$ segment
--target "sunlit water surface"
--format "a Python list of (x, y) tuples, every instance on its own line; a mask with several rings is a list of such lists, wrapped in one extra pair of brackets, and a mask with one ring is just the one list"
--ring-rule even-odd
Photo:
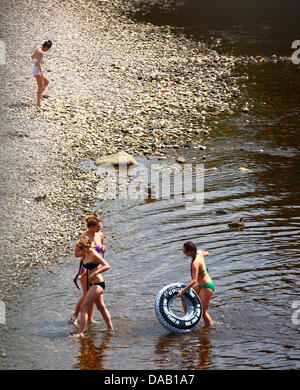
[[(2, 368), (34, 369), (189, 369), (214, 368), (221, 369), (254, 368), (281, 369), (300, 368), (299, 347), (299, 324), (295, 315), (296, 306), (299, 301), (299, 134), (300, 70), (294, 64), (278, 64), (252, 65), (242, 71), (249, 76), (244, 89), (253, 106), (249, 112), (222, 118), (215, 124), (211, 134), (203, 142), (207, 149), (202, 151), (191, 148), (177, 151), (168, 161), (139, 160), (148, 167), (152, 163), (174, 166), (177, 155), (185, 156), (186, 164), (204, 164), (204, 204), (190, 209), (189, 203), (172, 199), (149, 201), (108, 201), (104, 208), (103, 231), (106, 237), (107, 252), (106, 257), (112, 268), (104, 275), (106, 280), (105, 303), (110, 311), (116, 332), (108, 334), (99, 313), (95, 310), (95, 317), (100, 323), (88, 327), (85, 339), (68, 339), (67, 334), (76, 329), (67, 323), (80, 296), (72, 280), (77, 271), (78, 261), (71, 257), (38, 271), (17, 301), (9, 304), (7, 322), (0, 335), (2, 347), (0, 361)], [(188, 283), (190, 276), (190, 260), (182, 254), (182, 244), (188, 240), (194, 241), (198, 247), (210, 251), (206, 261), (216, 288), (209, 309), (214, 325), (210, 328), (203, 328), (203, 320), (197, 329), (186, 335), (171, 334), (160, 325), (155, 315), (154, 304), (157, 293), (164, 285), (178, 281)], [(241, 217), (245, 217), (245, 228), (239, 231), (229, 229), (228, 223)], [(232, 41), (237, 38), (232, 32)]]

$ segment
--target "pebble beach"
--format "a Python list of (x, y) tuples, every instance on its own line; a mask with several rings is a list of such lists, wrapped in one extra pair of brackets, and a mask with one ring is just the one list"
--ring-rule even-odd
[[(275, 4), (266, 15), (263, 11), (268, 0), (257, 5), (250, 1), (224, 9), (223, 2), (206, 3), (207, 9), (200, 0), (2, 0), (0, 10), (0, 123), (0, 237), (0, 366), (2, 370), (108, 370), (196, 370), (200, 376), (203, 369), (299, 369), (298, 335), (299, 221), (297, 215), (299, 184), (296, 167), (299, 161), (299, 106), (300, 76), (294, 48), (300, 28), (293, 13), (287, 12), (286, 4)], [(67, 338), (77, 327), (69, 320), (83, 291), (72, 283), (80, 262), (74, 255), (75, 240), (86, 227), (85, 218), (88, 213), (102, 218), (107, 260), (112, 267), (105, 276), (105, 304), (110, 313), (115, 332), (106, 332), (101, 313), (95, 310), (95, 322), (87, 326), (86, 338)], [(190, 280), (189, 260), (182, 251), (181, 243), (191, 241), (211, 255), (205, 261), (216, 290), (209, 305), (213, 327), (199, 326), (183, 336), (169, 331), (160, 320), (155, 303), (160, 291), (172, 282), (185, 283)], [(37, 88), (31, 54), (47, 40), (52, 40), (52, 49), (45, 53), (44, 73), (50, 80), (40, 109), (36, 106)], [(171, 311), (179, 317), (182, 310), (181, 300), (175, 300)], [(117, 156), (128, 156), (126, 168), (112, 162)]]
[[(106, 155), (124, 151), (137, 158), (168, 160), (169, 153), (175, 153), (185, 146), (204, 150), (206, 137), (213, 137), (213, 121), (220, 115), (232, 115), (238, 110), (247, 110), (239, 88), (240, 80), (233, 74), (236, 64), (242, 63), (240, 58), (218, 54), (216, 41), (209, 45), (192, 41), (172, 32), (169, 26), (158, 27), (148, 23), (137, 23), (130, 18), (130, 7), (137, 7), (137, 1), (47, 1), (3, 0), (1, 6), (1, 39), (6, 45), (6, 63), (0, 67), (2, 91), (0, 100), (1, 130), (1, 246), (0, 299), (9, 301), (25, 285), (31, 273), (39, 267), (59, 261), (73, 253), (73, 245), (80, 231), (85, 230), (84, 215), (89, 214), (103, 216), (103, 210), (98, 207), (97, 188), (103, 177), (93, 169), (83, 168), (84, 164)], [(36, 83), (32, 74), (31, 53), (47, 39), (52, 40), (53, 46), (45, 56), (44, 72), (50, 80), (41, 109), (36, 107)]]

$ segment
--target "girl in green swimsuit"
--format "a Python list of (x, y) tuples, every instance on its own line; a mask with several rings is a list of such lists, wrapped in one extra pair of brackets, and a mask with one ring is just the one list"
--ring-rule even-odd
[(183, 289), (178, 292), (177, 297), (181, 298), (184, 293), (191, 288), (193, 288), (199, 296), (202, 303), (203, 309), (203, 318), (207, 326), (211, 325), (212, 321), (210, 316), (207, 311), (209, 303), (214, 291), (215, 287), (208, 273), (208, 269), (205, 264), (204, 257), (210, 254), (208, 252), (200, 250), (197, 251), (197, 248), (193, 242), (189, 241), (183, 245), (183, 251), (186, 256), (192, 258), (191, 267), (191, 272), (192, 280)]

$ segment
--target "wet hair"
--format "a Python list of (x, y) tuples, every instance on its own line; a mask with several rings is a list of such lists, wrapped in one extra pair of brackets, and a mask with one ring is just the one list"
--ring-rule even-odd
[(76, 245), (77, 245), (80, 250), (83, 249), (92, 247), (91, 246), (92, 242), (89, 237), (85, 236), (83, 237), (82, 237), (78, 240)]
[(189, 241), (183, 244), (183, 246), (185, 250), (193, 253), (193, 257), (192, 261), (194, 261), (197, 255), (197, 248), (195, 244), (193, 242)]
[(100, 219), (92, 215), (87, 215), (85, 218), (86, 224), (87, 222), (87, 227), (90, 228), (92, 226), (96, 226), (101, 222)]
[(46, 41), (45, 41), (42, 46), (43, 47), (45, 47), (49, 49), (52, 47), (52, 41), (50, 40)]

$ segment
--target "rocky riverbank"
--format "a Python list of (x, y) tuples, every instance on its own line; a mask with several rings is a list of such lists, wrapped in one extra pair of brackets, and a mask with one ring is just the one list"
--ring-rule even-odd
[[(227, 57), (201, 43), (191, 42), (183, 36), (174, 35), (168, 26), (159, 27), (148, 24), (136, 24), (127, 15), (131, 3), (119, 0), (98, 2), (81, 0), (28, 2), (16, 0), (2, 0), (1, 36), (6, 48), (6, 64), (0, 68), (0, 74), (3, 87), (1, 97), (1, 180), (3, 184), (1, 196), (1, 247), (2, 255), (0, 281), (2, 299), (8, 299), (18, 292), (34, 268), (48, 264), (72, 253), (70, 244), (85, 227), (84, 216), (88, 213), (101, 215), (101, 210), (97, 210), (97, 189), (102, 177), (93, 170), (82, 168), (83, 163), (111, 153), (125, 151), (137, 157), (165, 159), (170, 151), (191, 146), (200, 150), (207, 136), (212, 135), (213, 118), (222, 115), (231, 115), (244, 107), (239, 88), (239, 79), (233, 75), (234, 66), (241, 60), (232, 56)], [(47, 39), (53, 40), (53, 48), (46, 54), (45, 71), (50, 80), (42, 109), (36, 108), (36, 85), (32, 75), (30, 54)]]

